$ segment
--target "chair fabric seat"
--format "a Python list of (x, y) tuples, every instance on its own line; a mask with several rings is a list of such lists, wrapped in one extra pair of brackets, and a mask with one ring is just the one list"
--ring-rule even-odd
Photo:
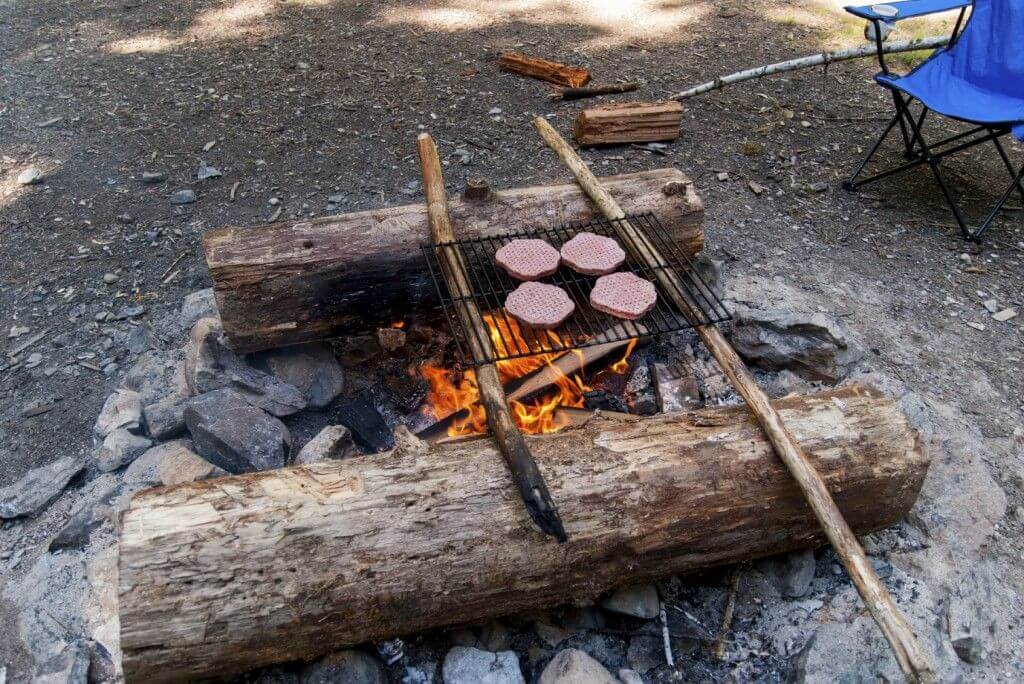
[(951, 68), (952, 56), (947, 51), (936, 55), (905, 76), (881, 73), (875, 76), (877, 82), (884, 86), (892, 87), (915, 97), (931, 109), (943, 115), (981, 124), (1001, 125), (1011, 127), (1015, 137), (1024, 141), (1024, 99), (985, 88), (955, 75)]

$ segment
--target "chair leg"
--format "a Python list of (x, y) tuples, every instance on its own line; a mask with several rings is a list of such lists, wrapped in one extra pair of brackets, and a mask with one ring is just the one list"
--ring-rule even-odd
[[(1012, 163), (1000, 142), (998, 138), (994, 137), (993, 142), (996, 147), (1011, 178), (1014, 177), (1014, 171)], [(1024, 200), (1024, 184), (1019, 183), (1019, 174), (1017, 174), (1018, 181), (1015, 183), (1023, 202)]]
[(906, 104), (903, 100), (901, 95), (893, 88), (892, 93), (894, 103), (899, 119), (899, 123), (904, 143), (905, 152), (904, 154), (907, 159), (911, 158), (914, 154), (912, 143), (903, 116), (904, 109)]
[(862, 184), (857, 182), (857, 179), (870, 161), (872, 159), (898, 122), (902, 123), (902, 114), (898, 112), (889, 122), (882, 134), (862, 161), (849, 179), (843, 182), (842, 187), (849, 191), (854, 190)]
[(1011, 183), (1007, 188), (995, 206), (978, 228), (970, 232), (968, 239), (979, 243), (981, 238), (991, 223), (1013, 193), (1015, 189), (1021, 191), (1021, 183), (1024, 178), (1024, 165), (1022, 165), (1019, 171), (1014, 175)]
[(968, 227), (951, 192), (939, 167), (941, 159), (933, 155), (921, 132), (921, 124), (927, 111), (926, 107), (916, 123), (912, 118), (907, 120), (913, 131), (913, 139), (917, 141), (921, 148), (922, 157), (931, 170), (951, 210), (965, 240), (975, 240), (974, 234)]

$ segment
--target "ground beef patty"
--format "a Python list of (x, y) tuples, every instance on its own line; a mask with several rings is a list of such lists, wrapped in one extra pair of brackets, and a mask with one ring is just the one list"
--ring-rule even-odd
[(619, 272), (598, 278), (590, 296), (590, 303), (594, 309), (627, 320), (637, 320), (647, 314), (654, 306), (657, 300), (657, 292), (654, 284), (629, 272)]
[(539, 239), (514, 239), (496, 251), (494, 260), (513, 278), (523, 281), (532, 281), (554, 274), (558, 268), (560, 263), (559, 251), (543, 240)]
[(602, 236), (587, 232), (581, 232), (562, 245), (560, 252), (562, 260), (572, 269), (582, 274), (589, 275), (605, 275), (613, 272), (621, 266), (625, 260), (625, 252), (613, 238)]
[(554, 328), (563, 322), (574, 312), (575, 306), (565, 291), (557, 286), (533, 282), (525, 282), (508, 295), (505, 302), (505, 310), (517, 320), (530, 327), (543, 329)]

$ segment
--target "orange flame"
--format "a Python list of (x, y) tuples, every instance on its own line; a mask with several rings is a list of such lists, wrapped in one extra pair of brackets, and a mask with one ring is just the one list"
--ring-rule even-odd
[[(584, 407), (584, 393), (593, 389), (578, 372), (567, 378), (552, 362), (565, 352), (545, 352), (530, 356), (500, 361), (496, 364), (500, 380), (504, 384), (538, 369), (547, 364), (556, 372), (557, 378), (553, 391), (527, 402), (511, 401), (510, 407), (513, 418), (522, 431), (529, 434), (545, 434), (558, 431), (566, 425), (564, 414), (556, 412), (559, 407)], [(479, 393), (474, 372), (467, 368), (458, 379), (454, 371), (424, 363), (420, 368), (421, 375), (428, 381), (430, 389), (427, 399), (428, 412), (438, 421), (463, 409), (469, 410), (466, 416), (452, 422), (447, 431), (449, 436), (487, 433), (486, 416), (483, 406), (479, 402)], [(499, 355), (506, 355), (505, 339), (511, 340), (520, 349), (537, 348), (525, 340), (516, 321), (484, 315), (495, 352)], [(610, 373), (625, 374), (629, 369), (628, 359), (637, 342), (633, 339), (627, 346), (622, 358), (609, 367)], [(567, 345), (554, 331), (545, 331), (553, 346)], [(578, 355), (582, 363), (582, 353), (579, 349), (568, 352)]]

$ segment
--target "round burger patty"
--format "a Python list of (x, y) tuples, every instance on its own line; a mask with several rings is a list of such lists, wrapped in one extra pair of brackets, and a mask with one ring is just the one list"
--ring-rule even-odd
[(575, 305), (562, 288), (552, 285), (526, 281), (508, 295), (505, 302), (505, 310), (517, 320), (530, 327), (544, 329), (553, 328), (564, 322), (574, 311)]
[(615, 239), (586, 232), (581, 232), (562, 245), (560, 252), (562, 260), (572, 269), (582, 274), (589, 275), (605, 275), (613, 272), (624, 263), (626, 255)]
[(641, 318), (653, 308), (657, 300), (657, 292), (654, 284), (629, 272), (618, 272), (598, 278), (590, 295), (591, 306), (597, 310), (625, 320), (636, 320)]
[(494, 260), (513, 278), (523, 281), (533, 281), (551, 275), (557, 271), (560, 263), (560, 256), (558, 251), (544, 240), (538, 239), (514, 239), (496, 251)]

